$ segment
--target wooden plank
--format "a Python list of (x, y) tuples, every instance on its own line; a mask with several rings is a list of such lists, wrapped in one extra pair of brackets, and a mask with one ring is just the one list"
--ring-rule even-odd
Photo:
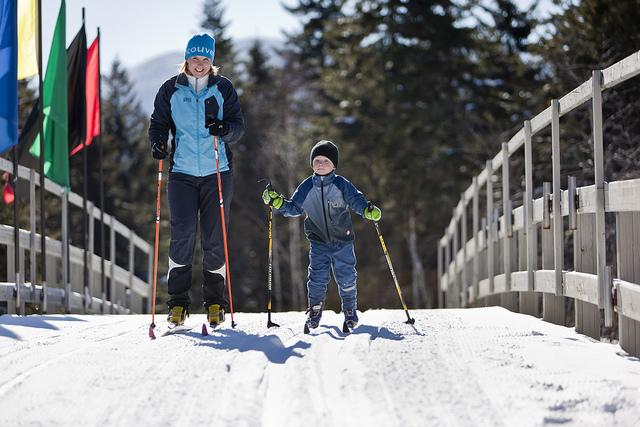
[(623, 315), (619, 315), (619, 329), (620, 333), (619, 338), (619, 344), (622, 349), (631, 355), (637, 356), (640, 352), (638, 348), (640, 340), (638, 334), (640, 331), (637, 325), (639, 323)]
[(626, 317), (640, 322), (640, 285), (620, 280), (616, 280), (619, 300), (618, 306), (618, 310)]
[[(518, 292), (508, 292), (501, 294), (501, 306), (513, 312), (518, 312), (519, 308), (519, 297)], [(508, 249), (511, 254), (509, 272), (518, 271), (517, 246), (517, 237), (515, 236), (508, 239)], [(513, 275), (510, 272), (510, 281)], [(524, 282), (526, 285), (526, 276)], [(510, 282), (510, 286), (512, 285)]]
[(596, 259), (594, 238), (595, 232), (595, 218), (593, 214), (579, 214), (577, 219), (578, 229), (574, 231), (574, 266), (575, 272), (568, 272), (564, 274), (565, 290), (565, 295), (575, 298), (576, 331), (596, 339), (600, 339), (600, 311), (597, 306), (598, 301), (595, 257)]
[(552, 323), (565, 326), (565, 297), (559, 296), (559, 297), (549, 293), (545, 293), (543, 296), (543, 320)]
[(556, 288), (556, 276), (554, 254), (554, 229), (555, 220), (551, 218), (551, 226), (548, 230), (542, 229), (542, 270), (536, 271), (536, 290), (546, 293), (543, 296), (543, 320), (554, 324), (565, 325), (565, 297), (561, 296), (555, 296)]
[(539, 293), (546, 293), (555, 294), (555, 270), (537, 270), (535, 273), (535, 291)]
[(511, 273), (511, 278), (512, 290), (521, 292), (527, 290), (527, 271), (520, 271)]
[(636, 321), (635, 324), (635, 342), (636, 346), (635, 347), (635, 351), (633, 354), (634, 356), (639, 357), (640, 355), (640, 323)]
[(640, 212), (634, 212), (631, 217), (632, 218), (633, 230), (631, 234), (631, 252), (632, 256), (630, 262), (633, 267), (633, 276), (629, 278), (621, 277), (621, 279), (625, 279), (633, 283), (640, 284), (640, 263), (636, 262), (640, 257)]
[(563, 231), (564, 222), (562, 216), (562, 207), (561, 202), (562, 198), (561, 181), (561, 171), (560, 160), (561, 156), (560, 145), (559, 106), (558, 100), (554, 99), (551, 104), (552, 114), (552, 170), (553, 180), (552, 185), (553, 189), (552, 210), (552, 217), (557, 220), (552, 223), (554, 255), (554, 265), (556, 285), (556, 295), (560, 297), (563, 293), (562, 273), (564, 265), (564, 240)]
[(502, 273), (501, 274), (497, 274), (494, 278), (494, 293), (502, 293), (506, 291), (506, 280), (505, 275), (506, 274)]
[(540, 310), (541, 298), (541, 294), (536, 293), (526, 291), (528, 292), (521, 292), (519, 302), (519, 309), (520, 313), (530, 315), (536, 317), (540, 317), (541, 309)]
[(524, 197), (525, 215), (526, 243), (526, 252), (528, 279), (528, 291), (534, 291), (534, 272), (537, 268), (536, 257), (537, 259), (537, 250), (536, 227), (533, 221), (533, 171), (532, 148), (532, 134), (530, 121), (525, 120), (524, 124), (525, 146), (525, 193)]
[(500, 304), (502, 307), (515, 313), (519, 312), (519, 300), (517, 292), (507, 292), (500, 295), (501, 299)]
[(565, 295), (584, 302), (597, 305), (597, 277), (595, 274), (575, 272), (564, 272), (565, 290)]
[(632, 78), (640, 73), (640, 50), (634, 53), (621, 60), (602, 71), (603, 79), (602, 88), (607, 89), (627, 80)]
[(631, 355), (640, 356), (640, 319), (637, 312), (640, 306), (637, 295), (640, 287), (635, 284), (640, 283), (640, 267), (636, 261), (640, 255), (640, 213), (634, 212), (621, 212), (616, 214), (616, 240), (618, 275), (616, 282), (618, 293), (617, 309), (619, 314), (619, 346)]
[(495, 237), (493, 231), (494, 200), (493, 187), (493, 170), (491, 161), (487, 161), (486, 164), (487, 177), (486, 186), (486, 214), (488, 231), (487, 236), (487, 245), (488, 249), (487, 258), (487, 275), (490, 285), (490, 292), (493, 292), (494, 286), (493, 280), (495, 273), (494, 269), (495, 263), (495, 255), (494, 251), (495, 247), (494, 243), (495, 241)]
[(481, 298), (485, 297), (490, 295), (490, 285), (488, 277), (487, 279), (479, 280), (479, 292), (478, 297)]
[(607, 185), (607, 190), (605, 194), (605, 206), (607, 212), (635, 212), (640, 211), (640, 179), (635, 179), (633, 180), (629, 180), (613, 182)]

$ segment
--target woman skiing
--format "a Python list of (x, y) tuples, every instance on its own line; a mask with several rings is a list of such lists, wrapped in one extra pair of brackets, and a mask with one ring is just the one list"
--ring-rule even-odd
[[(188, 42), (180, 72), (165, 82), (157, 93), (150, 122), (149, 137), (153, 157), (157, 159), (169, 158), (168, 194), (171, 217), (168, 278), (168, 321), (174, 325), (182, 325), (189, 312), (193, 254), (198, 219), (200, 223), (201, 244), (203, 255), (203, 298), (210, 325), (216, 326), (224, 321), (224, 313), (229, 310), (225, 287), (226, 270), (218, 188), (217, 172), (221, 173), (221, 181), (226, 225), (228, 229), (229, 208), (233, 192), (232, 155), (228, 145), (240, 139), (244, 133), (244, 120), (237, 94), (230, 80), (218, 74), (218, 67), (214, 66), (215, 40), (208, 33), (195, 34)], [(214, 148), (214, 137), (217, 138), (219, 171), (216, 166), (216, 154)], [(170, 151), (168, 145), (169, 131), (172, 135)]]

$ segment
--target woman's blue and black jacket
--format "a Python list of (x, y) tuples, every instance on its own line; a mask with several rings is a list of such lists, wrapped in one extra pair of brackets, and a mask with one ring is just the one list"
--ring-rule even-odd
[(227, 145), (240, 139), (245, 131), (244, 120), (237, 94), (230, 80), (222, 76), (209, 76), (207, 87), (197, 94), (190, 85), (186, 74), (181, 73), (166, 81), (160, 88), (156, 96), (149, 129), (149, 139), (152, 147), (155, 142), (166, 142), (170, 131), (172, 135), (169, 171), (182, 173), (194, 176), (206, 176), (216, 173), (215, 153), (213, 139), (205, 125), (206, 117), (223, 120), (229, 124), (229, 131), (223, 138), (218, 138), (220, 172), (231, 170), (232, 153)]

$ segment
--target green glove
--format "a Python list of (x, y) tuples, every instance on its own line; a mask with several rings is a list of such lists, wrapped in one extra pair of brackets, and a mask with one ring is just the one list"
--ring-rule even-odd
[(268, 186), (262, 193), (262, 198), (264, 203), (277, 209), (283, 206), (284, 200), (283, 196), (276, 192), (272, 187)]
[(378, 222), (381, 218), (381, 211), (378, 207), (374, 205), (371, 205), (366, 208), (365, 209), (363, 213), (364, 218), (373, 221)]

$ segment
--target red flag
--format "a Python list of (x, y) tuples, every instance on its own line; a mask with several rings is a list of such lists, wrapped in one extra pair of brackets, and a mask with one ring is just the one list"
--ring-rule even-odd
[[(100, 110), (99, 87), (99, 74), (100, 70), (99, 63), (99, 38), (97, 37), (87, 51), (86, 78), (86, 146), (90, 145), (95, 137), (100, 135)], [(83, 147), (81, 143), (71, 153), (71, 155), (77, 154)]]
[(10, 183), (10, 176), (8, 172), (5, 172), (2, 176), (2, 181), (4, 182), (3, 191), (3, 199), (4, 203), (8, 205), (14, 202), (15, 196), (15, 194), (12, 186)]

